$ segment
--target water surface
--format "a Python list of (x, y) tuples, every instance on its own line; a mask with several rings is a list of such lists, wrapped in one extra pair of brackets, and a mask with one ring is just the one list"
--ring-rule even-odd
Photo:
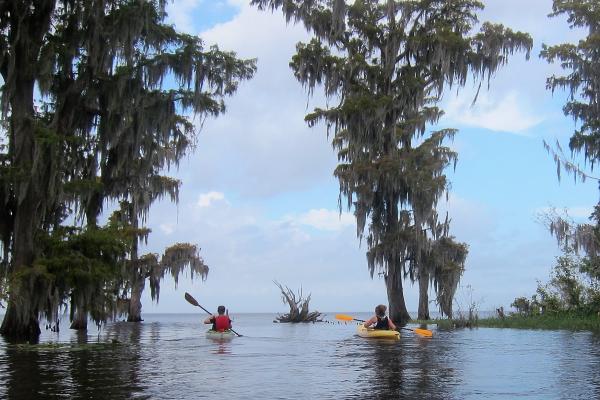
[[(187, 399), (210, 398), (315, 399), (365, 398), (369, 399), (412, 398), (441, 399), (521, 398), (544, 399), (585, 399), (600, 398), (600, 337), (589, 332), (543, 331), (483, 328), (471, 330), (435, 331), (431, 340), (404, 331), (400, 341), (369, 340), (355, 336), (355, 326), (336, 323), (298, 324), (273, 324), (274, 314), (233, 314), (234, 329), (245, 336), (227, 341), (215, 341), (204, 336), (203, 315), (176, 314), (162, 315), (147, 314), (142, 324), (118, 322), (82, 335), (66, 329), (58, 333), (43, 330), (40, 345), (12, 345), (0, 340), (0, 399), (70, 398), (77, 399)], [(363, 319), (369, 314), (354, 314)]]

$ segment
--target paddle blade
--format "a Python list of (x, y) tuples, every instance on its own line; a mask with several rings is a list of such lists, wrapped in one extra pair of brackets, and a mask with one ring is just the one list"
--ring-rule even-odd
[(191, 304), (195, 306), (196, 306), (200, 307), (199, 303), (188, 293), (186, 292), (184, 296), (186, 300), (187, 301)]
[(429, 330), (417, 328), (414, 328), (413, 331), (418, 334), (424, 336), (428, 337), (432, 337), (433, 336), (433, 332)]
[(336, 314), (335, 317), (337, 319), (345, 321), (353, 321), (354, 319), (353, 317), (348, 315), (342, 314)]

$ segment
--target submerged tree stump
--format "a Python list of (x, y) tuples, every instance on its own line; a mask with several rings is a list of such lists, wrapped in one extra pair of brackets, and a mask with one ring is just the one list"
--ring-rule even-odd
[(306, 299), (303, 298), (302, 289), (296, 294), (286, 286), (285, 288), (280, 284), (278, 282), (274, 281), (281, 291), (282, 295), (282, 300), (284, 304), (288, 304), (290, 308), (290, 313), (277, 316), (275, 322), (289, 323), (290, 322), (294, 323), (303, 322), (323, 322), (319, 318), (322, 314), (317, 311), (309, 312), (309, 304), (311, 296), (310, 293)]

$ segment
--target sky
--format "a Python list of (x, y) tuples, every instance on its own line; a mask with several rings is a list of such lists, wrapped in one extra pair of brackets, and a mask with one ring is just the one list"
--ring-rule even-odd
[[(218, 43), (220, 49), (234, 51), (242, 58), (257, 58), (258, 71), (253, 79), (241, 84), (237, 93), (226, 101), (227, 111), (223, 116), (201, 122), (195, 150), (170, 174), (183, 181), (178, 205), (164, 201), (153, 206), (147, 224), (152, 230), (146, 250), (161, 253), (165, 247), (178, 242), (195, 243), (210, 270), (206, 281), (181, 278), (177, 288), (169, 278), (162, 283), (159, 304), (151, 302), (148, 289), (143, 296), (143, 313), (197, 312), (183, 299), (184, 292), (189, 291), (205, 308), (214, 309), (222, 303), (232, 312), (287, 312), (275, 281), (311, 297), (311, 309), (328, 312), (371, 311), (378, 303), (388, 303), (384, 283), (379, 276), (370, 277), (365, 256), (366, 246), (357, 239), (355, 217), (346, 209), (340, 214), (338, 207), (338, 184), (332, 173), (338, 161), (323, 126), (308, 128), (302, 118), (315, 107), (328, 104), (318, 90), (311, 98), (295, 79), (288, 65), (297, 42), (310, 38), (302, 26), (286, 24), (282, 14), (255, 10), (244, 0), (176, 0), (168, 6), (168, 21), (181, 31), (201, 37), (207, 45)], [(497, 22), (531, 34), (535, 42), (530, 60), (516, 53), (482, 90), (474, 107), (471, 103), (477, 87), (471, 82), (461, 89), (447, 92), (441, 104), (446, 113), (438, 127), (460, 129), (450, 146), (459, 153), (457, 168), (446, 171), (452, 186), (447, 200), (438, 206), (451, 217), (451, 235), (470, 246), (465, 270), (455, 300), (454, 311), (466, 310), (472, 301), (482, 311), (508, 306), (516, 297), (533, 295), (538, 281), (546, 282), (559, 250), (555, 241), (537, 219), (537, 215), (550, 207), (569, 210), (572, 216), (584, 221), (599, 198), (594, 181), (576, 182), (565, 176), (558, 182), (555, 164), (543, 147), (543, 140), (560, 143), (565, 149), (576, 124), (562, 113), (565, 93), (551, 93), (545, 89), (545, 78), (561, 70), (538, 57), (542, 43), (553, 44), (578, 40), (582, 33), (570, 30), (564, 18), (546, 18), (551, 11), (551, 0), (527, 0), (528, 8), (519, 0), (488, 0), (479, 20)], [(409, 312), (418, 309), (418, 287), (405, 281), (405, 297)]]

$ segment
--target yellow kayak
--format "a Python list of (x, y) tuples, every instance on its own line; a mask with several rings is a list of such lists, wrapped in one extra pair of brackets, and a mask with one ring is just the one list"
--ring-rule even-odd
[(396, 339), (400, 339), (400, 332), (393, 330), (386, 330), (366, 328), (362, 323), (357, 326), (357, 333), (360, 337), (369, 338), (373, 338)]

